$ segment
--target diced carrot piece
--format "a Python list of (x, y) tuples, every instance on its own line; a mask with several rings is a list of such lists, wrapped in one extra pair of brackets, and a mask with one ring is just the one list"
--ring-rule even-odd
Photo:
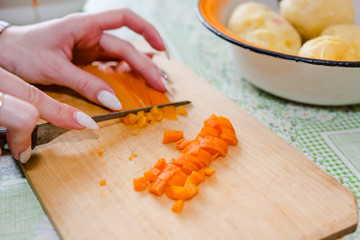
[(197, 157), (200, 162), (202, 162), (207, 168), (211, 163), (211, 162), (213, 159), (210, 153), (207, 151), (203, 149), (200, 149), (198, 154)]
[(215, 170), (213, 169), (204, 169), (204, 172), (206, 176), (210, 176), (214, 174), (215, 172)]
[(190, 162), (194, 164), (195, 164), (195, 166), (199, 169), (201, 169), (205, 167), (205, 164), (198, 159), (197, 156), (190, 154), (185, 154), (185, 162)]
[(163, 113), (161, 109), (160, 109), (156, 106), (154, 106), (150, 111), (151, 115), (153, 116), (156, 121), (161, 121), (163, 117)]
[(166, 165), (166, 166), (163, 170), (158, 176), (155, 181), (151, 184), (149, 188), (149, 192), (155, 194), (159, 196), (163, 194), (167, 181), (168, 181), (177, 173), (181, 170), (179, 167), (170, 163)]
[(237, 145), (238, 141), (236, 137), (236, 136), (223, 133), (222, 133), (220, 137), (223, 140), (229, 145), (233, 145), (233, 146)]
[(183, 172), (181, 171), (176, 174), (168, 181), (167, 185), (170, 186), (174, 185), (177, 186), (184, 186), (186, 180), (188, 176)]
[(177, 120), (176, 109), (174, 106), (166, 106), (162, 108), (164, 118), (170, 120)]
[(136, 115), (140, 118), (145, 116), (145, 112), (143, 111), (138, 111)]
[(122, 122), (126, 125), (131, 125), (131, 123), (129, 119), (129, 115), (126, 116), (122, 118), (121, 119)]
[(201, 170), (197, 171), (193, 171), (188, 177), (185, 182), (185, 186), (188, 186), (188, 184), (193, 183), (191, 184), (197, 185), (204, 181), (205, 177), (204, 171), (200, 171)]
[(228, 147), (225, 141), (221, 139), (216, 137), (208, 136), (204, 136), (206, 137), (202, 137), (198, 138), (200, 146), (200, 148), (201, 148), (207, 151), (211, 154), (214, 154), (219, 153), (220, 156), (225, 156)]
[(145, 190), (148, 184), (148, 182), (146, 178), (144, 177), (140, 177), (138, 178), (134, 178), (133, 181), (134, 190), (137, 191), (141, 191)]
[(184, 149), (189, 145), (194, 142), (198, 140), (194, 140), (187, 139), (183, 140), (182, 141), (180, 140), (177, 144), (176, 148), (179, 150), (183, 150)]
[(179, 140), (183, 137), (183, 132), (179, 130), (170, 130), (166, 129), (164, 132), (164, 134), (162, 142), (164, 144), (175, 142)]
[(165, 192), (168, 197), (175, 200), (186, 200), (190, 199), (196, 195), (198, 193), (199, 189), (197, 186), (191, 183), (189, 183), (186, 187), (180, 186), (169, 186), (165, 188)]
[(106, 180), (100, 180), (99, 185), (101, 186), (105, 186), (106, 184)]
[(225, 128), (223, 127), (233, 130), (235, 132), (234, 128), (232, 124), (229, 119), (226, 118), (222, 116), (219, 116), (218, 118), (219, 124), (221, 128)]
[(182, 169), (184, 173), (189, 175), (194, 171), (198, 171), (199, 169), (194, 163), (190, 162), (185, 162), (182, 167)]
[(146, 114), (145, 112), (145, 115), (147, 122), (151, 124), (155, 122), (156, 121), (154, 117), (151, 113), (147, 112)]
[(210, 127), (215, 128), (219, 127), (220, 124), (218, 118), (215, 114), (212, 114), (209, 118), (204, 121), (204, 126), (206, 126)]
[(176, 213), (181, 213), (184, 205), (184, 200), (177, 200), (172, 207), (171, 210), (172, 211)]
[(186, 162), (185, 157), (186, 154), (185, 153), (181, 153), (176, 157), (178, 158), (171, 158), (173, 159), (169, 162), (177, 166), (182, 167), (185, 162)]
[(130, 124), (132, 125), (136, 124), (139, 119), (139, 116), (135, 114), (131, 113), (129, 114), (128, 115)]
[(187, 111), (186, 110), (183, 106), (180, 106), (176, 108), (176, 113), (180, 115), (187, 115)]
[(200, 146), (198, 141), (195, 141), (193, 142), (186, 147), (186, 148), (181, 151), (182, 152), (188, 154), (197, 155), (200, 149)]
[(219, 136), (218, 130), (212, 127), (205, 126), (203, 127), (202, 128), (200, 132), (199, 131), (198, 137), (212, 136), (217, 137)]
[(165, 158), (160, 158), (154, 166), (154, 168), (156, 168), (160, 170), (163, 170), (166, 166), (167, 164)]
[(146, 127), (147, 125), (147, 120), (145, 116), (141, 116), (137, 122), (137, 126), (140, 128)]

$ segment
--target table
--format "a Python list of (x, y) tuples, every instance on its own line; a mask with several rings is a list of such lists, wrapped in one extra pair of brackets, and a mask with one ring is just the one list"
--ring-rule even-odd
[[(114, 0), (88, 0), (83, 11), (91, 12), (120, 7), (129, 7), (155, 25), (167, 43), (171, 55), (183, 62), (186, 66), (211, 83), (219, 90), (245, 109), (272, 130), (304, 154), (355, 194), (359, 200), (360, 194), (360, 105), (341, 107), (322, 107), (305, 105), (284, 100), (264, 92), (254, 87), (243, 78), (234, 65), (227, 44), (204, 28), (198, 20), (194, 11), (196, 0), (169, 1), (163, 0), (124, 0), (120, 1)], [(56, 233), (15, 161), (10, 156), (2, 156), (0, 163), (0, 239), (59, 239)], [(135, 39), (140, 37), (125, 29), (111, 31), (115, 34), (127, 39)], [(346, 237), (346, 239), (360, 239), (360, 230)]]

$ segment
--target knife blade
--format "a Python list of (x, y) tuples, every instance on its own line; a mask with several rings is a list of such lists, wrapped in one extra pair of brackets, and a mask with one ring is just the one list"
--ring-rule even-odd
[[(32, 145), (32, 149), (39, 145), (42, 145), (48, 143), (57, 137), (71, 130), (69, 129), (65, 129), (54, 125), (50, 123), (38, 123), (32, 133), (31, 137)], [(100, 115), (92, 116), (92, 119), (96, 122), (100, 122), (120, 118), (124, 117), (131, 113), (136, 113), (141, 111), (148, 112), (155, 106), (146, 107), (129, 110), (122, 111), (118, 112), (114, 112)], [(6, 128), (0, 128), (0, 149), (6, 149), (7, 144), (6, 133), (7, 132)], [(175, 102), (166, 104), (156, 105), (159, 109), (166, 106), (172, 106), (176, 107), (192, 103), (189, 101), (181, 101), (179, 102)]]

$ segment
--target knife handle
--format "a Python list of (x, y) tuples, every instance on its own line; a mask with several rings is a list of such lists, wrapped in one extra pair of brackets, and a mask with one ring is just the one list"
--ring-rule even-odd
[[(9, 150), (9, 148), (7, 144), (7, 136), (6, 138), (7, 133), (7, 129), (5, 128), (0, 128), (0, 149), (3, 150)], [(31, 138), (31, 148), (34, 149), (36, 142), (37, 134), (36, 127), (32, 133)]]
[(6, 134), (7, 133), (6, 128), (0, 128), (0, 149), (4, 150), (5, 148), (6, 150), (5, 146), (7, 145), (7, 141)]

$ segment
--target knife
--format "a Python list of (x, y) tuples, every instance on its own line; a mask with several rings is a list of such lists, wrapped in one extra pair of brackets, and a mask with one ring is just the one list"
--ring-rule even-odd
[[(45, 144), (51, 141), (57, 137), (71, 130), (72, 129), (65, 129), (54, 125), (50, 123), (38, 123), (34, 129), (31, 136), (32, 145), (32, 149), (39, 145)], [(150, 106), (146, 107), (123, 111), (93, 116), (92, 115), (92, 119), (96, 122), (100, 122), (108, 120), (120, 118), (125, 116), (131, 113), (136, 113), (140, 111), (148, 112), (155, 106)], [(6, 128), (0, 128), (0, 149), (7, 149)], [(175, 102), (166, 104), (156, 105), (159, 109), (166, 106), (173, 106), (175, 107), (183, 105), (190, 104), (190, 101), (181, 101), (179, 102)]]

